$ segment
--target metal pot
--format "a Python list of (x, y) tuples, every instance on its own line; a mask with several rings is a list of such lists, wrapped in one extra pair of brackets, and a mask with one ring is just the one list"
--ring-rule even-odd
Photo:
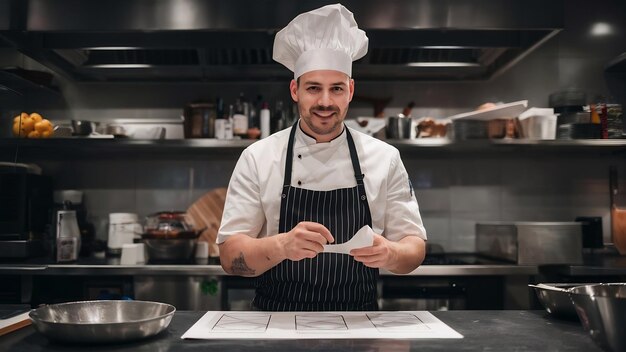
[(91, 121), (81, 120), (72, 120), (71, 123), (72, 123), (73, 133), (74, 135), (83, 136), (87, 136), (94, 132), (95, 130), (95, 123)]
[(411, 138), (412, 122), (412, 118), (403, 116), (392, 116), (387, 118), (386, 135), (386, 139), (407, 139)]
[(86, 301), (57, 304), (40, 307), (34, 310), (29, 314), (34, 324), (36, 330), (53, 340), (77, 343), (108, 343), (128, 341), (140, 339), (155, 335), (167, 328), (176, 310), (174, 306), (162, 303), (143, 301)]
[(148, 257), (150, 262), (183, 262), (189, 260), (192, 256), (194, 254), (197, 243), (197, 238), (166, 238), (162, 239), (158, 238), (143, 238), (142, 240), (146, 247)]

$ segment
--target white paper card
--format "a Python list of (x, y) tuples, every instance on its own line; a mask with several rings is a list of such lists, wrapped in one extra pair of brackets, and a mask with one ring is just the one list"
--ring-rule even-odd
[(324, 245), (324, 253), (335, 253), (348, 254), (353, 249), (373, 246), (374, 233), (369, 225), (365, 225), (347, 242), (341, 244), (329, 245)]
[(192, 327), (183, 334), (182, 339), (376, 339), (387, 338), (410, 339), (435, 338), (462, 338), (464, 337), (427, 311), (391, 311), (369, 312), (268, 312), (246, 311), (209, 311), (195, 323)]

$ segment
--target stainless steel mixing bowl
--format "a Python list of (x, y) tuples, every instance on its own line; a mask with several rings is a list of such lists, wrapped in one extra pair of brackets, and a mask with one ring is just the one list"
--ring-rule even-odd
[(581, 283), (577, 284), (569, 283), (541, 283), (536, 285), (529, 284), (528, 286), (534, 288), (536, 294), (540, 302), (547, 312), (556, 317), (566, 319), (577, 320), (578, 318), (577, 314), (569, 294), (569, 289), (578, 286), (585, 285)]
[(164, 303), (141, 301), (113, 301), (86, 301), (57, 304), (40, 307), (32, 311), (30, 315), (36, 329), (50, 339), (67, 342), (82, 343), (109, 343), (135, 340), (155, 335), (167, 328), (176, 310), (174, 306)]
[(570, 289), (570, 296), (580, 319), (585, 330), (589, 332), (595, 343), (605, 350), (612, 351), (626, 351), (626, 335), (624, 331), (626, 328), (626, 283), (616, 283), (612, 284), (600, 284), (580, 286)]

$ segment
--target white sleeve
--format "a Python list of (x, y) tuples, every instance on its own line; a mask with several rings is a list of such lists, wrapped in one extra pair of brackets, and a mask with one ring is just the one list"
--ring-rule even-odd
[(236, 165), (230, 180), (228, 189), (225, 201), (224, 210), (216, 242), (219, 244), (223, 242), (230, 236), (236, 234), (244, 234), (256, 238), (262, 230), (265, 220), (265, 216), (262, 208), (258, 175), (256, 164), (250, 152), (246, 148), (241, 155)]
[(407, 172), (403, 164), (398, 150), (391, 161), (387, 184), (387, 204), (385, 218), (385, 226), (384, 235), (388, 240), (397, 241), (407, 236), (417, 236), (425, 240), (427, 239), (425, 228), (424, 228), (415, 194)]

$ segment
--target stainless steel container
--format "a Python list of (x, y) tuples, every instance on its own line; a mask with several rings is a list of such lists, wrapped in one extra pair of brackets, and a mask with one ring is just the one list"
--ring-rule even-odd
[(527, 286), (534, 288), (536, 294), (540, 302), (547, 312), (556, 317), (567, 319), (577, 320), (578, 316), (569, 295), (569, 289), (578, 286), (585, 285), (581, 283), (542, 283), (535, 285), (530, 284)]
[(626, 351), (626, 334), (623, 333), (626, 326), (626, 283), (616, 283), (612, 284), (602, 284), (588, 285), (577, 287), (570, 289), (570, 296), (584, 329), (588, 332), (595, 343), (605, 350), (610, 351)]
[(407, 139), (411, 138), (412, 126), (412, 118), (406, 117), (393, 116), (387, 118), (386, 135), (386, 139)]
[(479, 254), (491, 257), (510, 261), (524, 265), (553, 264), (582, 264), (582, 225), (578, 222), (494, 222), (490, 223), (476, 223), (476, 249)]

